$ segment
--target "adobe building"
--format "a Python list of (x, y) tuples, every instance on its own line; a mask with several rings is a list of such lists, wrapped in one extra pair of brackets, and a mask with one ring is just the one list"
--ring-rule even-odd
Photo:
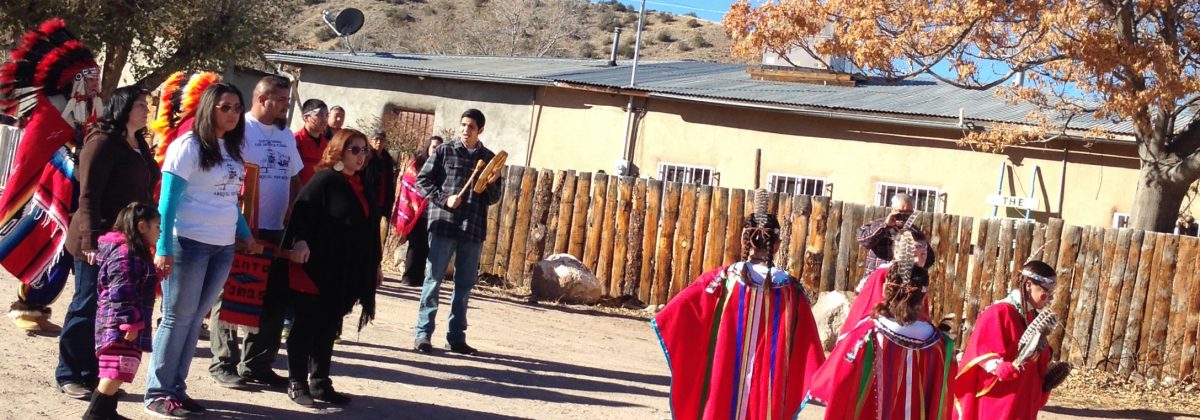
[[(1024, 124), (1032, 106), (1007, 103), (992, 92), (963, 90), (931, 80), (915, 80), (892, 84), (820, 73), (775, 77), (771, 71), (750, 71), (743, 65), (686, 61), (638, 63), (636, 84), (630, 87), (631, 62), (609, 63), (603, 60), (297, 51), (276, 51), (266, 57), (299, 80), (297, 104), (313, 97), (347, 109), (347, 125), (364, 127), (387, 117), (425, 122), (429, 134), (455, 128), (462, 110), (478, 107), (489, 118), (481, 138), (491, 149), (508, 151), (510, 164), (593, 172), (623, 173), (627, 165), (639, 176), (735, 188), (765, 187), (778, 191), (828, 196), (847, 202), (882, 204), (898, 190), (916, 195), (919, 209), (978, 217), (1002, 216), (1042, 220), (1058, 217), (1076, 225), (1123, 226), (1132, 205), (1139, 163), (1131, 135), (1132, 125), (1077, 117), (1071, 121), (1066, 134), (1044, 143), (1010, 148), (999, 154), (976, 151), (956, 145), (966, 132), (1001, 123)], [(1105, 130), (1113, 139), (1088, 138), (1091, 129)], [(1000, 197), (1009, 197), (1011, 207), (993, 206)]]

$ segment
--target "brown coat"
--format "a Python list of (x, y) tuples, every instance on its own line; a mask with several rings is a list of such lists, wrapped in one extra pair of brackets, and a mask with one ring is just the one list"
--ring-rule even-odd
[(138, 135), (140, 154), (131, 149), (124, 138), (109, 135), (94, 129), (85, 140), (76, 173), (80, 188), (78, 210), (74, 213), (68, 230), (66, 248), (75, 258), (81, 258), (84, 251), (97, 249), (97, 238), (112, 229), (117, 213), (131, 202), (140, 201), (153, 204), (154, 190), (160, 178), (160, 169), (154, 161), (148, 145)]

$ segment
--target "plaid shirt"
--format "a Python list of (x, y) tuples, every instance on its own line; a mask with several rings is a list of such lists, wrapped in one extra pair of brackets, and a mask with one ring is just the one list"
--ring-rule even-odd
[(482, 160), (486, 164), (496, 155), (480, 142), (474, 153), (469, 152), (461, 140), (451, 142), (438, 146), (422, 168), (417, 179), (417, 185), (423, 195), (429, 199), (427, 214), (430, 232), (458, 239), (481, 242), (485, 239), (487, 226), (487, 207), (498, 202), (502, 194), (500, 178), (492, 184), (482, 193), (474, 193), (470, 187), (457, 208), (451, 209), (446, 207), (447, 198), (459, 192), (470, 177), (478, 160)]
[[(864, 224), (857, 230), (856, 241), (869, 250), (866, 261), (866, 274), (870, 274), (882, 264), (890, 262), (893, 258), (893, 238), (900, 230), (894, 227), (887, 226), (887, 218), (880, 218)], [(927, 250), (928, 254), (926, 268), (932, 263), (933, 257), (931, 250)], [(915, 225), (909, 228), (920, 233), (920, 231)]]

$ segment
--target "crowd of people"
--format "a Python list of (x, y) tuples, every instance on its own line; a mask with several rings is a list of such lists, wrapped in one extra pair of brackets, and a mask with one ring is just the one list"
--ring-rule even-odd
[(1053, 390), (1069, 372), (1069, 364), (1051, 364), (1051, 350), (1037, 325), (1053, 316), (1047, 309), (1055, 287), (1055, 271), (1043, 261), (1029, 260), (1014, 276), (1015, 287), (1007, 297), (987, 307), (979, 316), (964, 350), (960, 353), (946, 332), (932, 321), (926, 296), (934, 280), (926, 269), (933, 264), (924, 234), (914, 225), (912, 199), (904, 193), (893, 196), (889, 216), (865, 223), (856, 237), (868, 251), (871, 271), (863, 280), (831, 352), (827, 355), (820, 345), (816, 325), (802, 284), (771, 262), (781, 242), (779, 221), (767, 211), (767, 191), (759, 190), (755, 212), (745, 220), (740, 243), (745, 251), (743, 261), (709, 270), (671, 300), (653, 320), (672, 372), (671, 409), (676, 418), (794, 419), (807, 404), (825, 405), (825, 419), (1001, 419), (1034, 420)]
[[(23, 280), (13, 307), (24, 326), (59, 335), (59, 362), (53, 376), (61, 393), (90, 402), (84, 419), (118, 419), (117, 396), (121, 385), (134, 379), (145, 351), (150, 353), (143, 410), (162, 418), (182, 418), (206, 413), (206, 408), (188, 392), (189, 368), (208, 319), (211, 379), (224, 388), (243, 389), (252, 383), (284, 390), (297, 405), (348, 404), (352, 397), (336, 390), (331, 379), (332, 352), (346, 316), (359, 306), (360, 317), (350, 325), (360, 330), (374, 320), (376, 287), (383, 281), (381, 241), (391, 229), (411, 245), (405, 271), (406, 284), (423, 287), (414, 350), (430, 353), (441, 281), (452, 257), (457, 263), (446, 347), (455, 353), (476, 354), (465, 337), (467, 301), (475, 283), (488, 206), (500, 200), (498, 171), (487, 178), (481, 194), (460, 187), (495, 155), (478, 138), (486, 123), (483, 113), (471, 108), (460, 117), (460, 139), (433, 138), (400, 173), (389, 149), (388, 131), (378, 126), (366, 132), (345, 126), (346, 109), (311, 98), (299, 104), (302, 127), (294, 133), (287, 126), (294, 93), (288, 78), (264, 76), (248, 96), (213, 73), (175, 73), (153, 95), (137, 86), (120, 87), (101, 99), (95, 58), (67, 31), (62, 20), (51, 20), (31, 32), (0, 70), (0, 111), (24, 130), (11, 179), (0, 200), (4, 221), (28, 227), (1, 238), (0, 264)], [(238, 252), (270, 259), (260, 302), (247, 309), (244, 302), (226, 300), (226, 284)], [(49, 322), (49, 307), (73, 271), (76, 287), (61, 329)], [(287, 371), (283, 376), (271, 369), (286, 339)], [(224, 313), (254, 313), (253, 322), (228, 321)], [(156, 326), (152, 321), (156, 306), (162, 313)]]
[[(376, 289), (383, 281), (381, 243), (391, 228), (408, 246), (403, 283), (421, 288), (412, 349), (432, 353), (440, 287), (451, 261), (455, 263), (445, 346), (450, 351), (473, 356), (479, 352), (466, 341), (468, 301), (476, 283), (489, 206), (501, 200), (500, 171), (480, 171), (498, 155), (480, 141), (487, 119), (478, 109), (468, 109), (458, 118), (458, 139), (430, 138), (398, 174), (383, 126), (366, 131), (345, 127), (346, 109), (311, 98), (300, 103), (301, 128), (293, 133), (287, 126), (294, 93), (289, 79), (266, 75), (247, 96), (212, 73), (174, 74), (154, 98), (138, 86), (119, 87), (101, 103), (95, 59), (54, 19), (29, 34), (0, 71), (0, 114), (11, 115), (25, 129), (14, 172), (0, 198), (0, 218), (18, 228), (0, 240), (0, 264), (23, 281), (14, 307), (31, 326), (47, 329), (50, 303), (73, 271), (76, 286), (61, 330), (55, 382), (65, 395), (90, 401), (84, 419), (116, 419), (120, 386), (135, 379), (144, 352), (150, 352), (143, 410), (164, 419), (203, 415), (207, 408), (188, 392), (189, 370), (207, 318), (211, 323), (209, 376), (221, 387), (244, 390), (250, 382), (284, 390), (291, 401), (302, 406), (350, 404), (352, 397), (335, 389), (331, 377), (333, 349), (348, 314), (360, 308), (350, 327), (361, 330), (375, 319)], [(868, 271), (831, 354), (823, 352), (804, 286), (771, 261), (781, 243), (779, 221), (767, 211), (766, 191), (759, 191), (754, 213), (746, 218), (741, 235), (742, 261), (710, 270), (677, 295), (653, 320), (672, 373), (670, 405), (676, 418), (792, 419), (808, 403), (826, 405), (826, 419), (979, 418), (1033, 419), (1070, 367), (1053, 363), (1045, 338), (1035, 334), (1055, 288), (1055, 271), (1042, 261), (1030, 260), (1014, 276), (1015, 290), (981, 312), (963, 352), (931, 319), (927, 299), (933, 261), (925, 236), (914, 224), (912, 198), (895, 194), (890, 215), (863, 225), (856, 236), (868, 252)], [(224, 313), (246, 309), (222, 298), (237, 253), (269, 255), (271, 259), (253, 328), (225, 321)], [(286, 341), (287, 376), (271, 369)], [(151, 99), (157, 99), (157, 119), (150, 120)], [(162, 312), (159, 324), (153, 324), (155, 306)]]

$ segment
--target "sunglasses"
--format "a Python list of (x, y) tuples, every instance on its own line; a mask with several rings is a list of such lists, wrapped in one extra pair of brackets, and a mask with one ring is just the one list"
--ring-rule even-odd
[(353, 155), (357, 155), (366, 151), (367, 151), (367, 148), (362, 146), (352, 146), (345, 149), (348, 151)]
[(243, 111), (243, 106), (240, 104), (233, 105), (229, 104), (221, 104), (214, 107), (222, 113), (226, 113), (234, 109), (239, 113)]

